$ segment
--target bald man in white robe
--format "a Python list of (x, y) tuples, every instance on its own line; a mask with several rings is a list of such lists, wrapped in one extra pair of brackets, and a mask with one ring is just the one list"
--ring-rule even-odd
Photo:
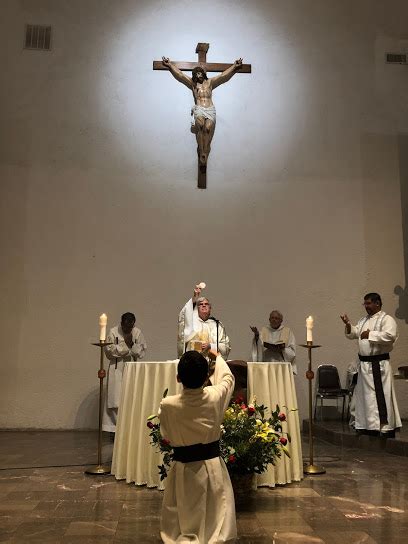
[(270, 313), (269, 320), (270, 326), (262, 328), (260, 334), (256, 326), (250, 327), (254, 335), (252, 343), (252, 351), (251, 353), (252, 361), (267, 362), (291, 362), (293, 374), (297, 375), (296, 358), (296, 343), (294, 335), (289, 327), (282, 325), (283, 315), (279, 310), (274, 310)]

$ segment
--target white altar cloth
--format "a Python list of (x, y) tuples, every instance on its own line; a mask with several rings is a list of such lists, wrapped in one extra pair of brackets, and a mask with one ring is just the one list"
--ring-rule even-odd
[(119, 408), (111, 471), (117, 479), (126, 479), (127, 483), (134, 482), (138, 485), (145, 485), (152, 487), (164, 488), (158, 474), (158, 467), (162, 462), (160, 453), (156, 452), (150, 444), (149, 434), (150, 430), (147, 426), (147, 418), (153, 414), (157, 414), (164, 391), (167, 387), (169, 395), (181, 392), (182, 386), (176, 380), (178, 360), (163, 362), (153, 362), (139, 361), (125, 363), (122, 385), (121, 400)]
[[(167, 387), (169, 396), (180, 392), (182, 387), (176, 380), (178, 360), (163, 362), (138, 361), (125, 363), (121, 395), (113, 454), (111, 472), (117, 479), (125, 479), (127, 483), (131, 483), (164, 489), (165, 480), (160, 482), (158, 467), (161, 463), (161, 455), (150, 446), (147, 418), (153, 414), (157, 414), (164, 391)], [(285, 405), (289, 408), (297, 408), (296, 393), (290, 363), (248, 363), (248, 403), (254, 394), (258, 402), (274, 409), (278, 403), (283, 411)], [(258, 485), (272, 487), (276, 484), (283, 484), (301, 480), (303, 472), (298, 412), (288, 412), (288, 430), (293, 438), (289, 448), (291, 459), (283, 456), (276, 466), (271, 468), (266, 474), (258, 476)]]
[[(273, 487), (277, 484), (281, 485), (301, 480), (303, 476), (303, 466), (299, 419), (296, 392), (291, 364), (286, 362), (278, 363), (248, 362), (248, 403), (256, 395), (257, 404), (262, 404), (274, 411), (278, 403), (281, 411), (287, 413), (287, 423), (283, 422), (283, 431), (289, 432), (291, 439), (291, 443), (286, 444), (290, 454), (290, 458), (283, 454), (276, 466), (272, 466), (264, 473), (257, 476), (257, 485)], [(270, 412), (265, 415), (270, 416)]]

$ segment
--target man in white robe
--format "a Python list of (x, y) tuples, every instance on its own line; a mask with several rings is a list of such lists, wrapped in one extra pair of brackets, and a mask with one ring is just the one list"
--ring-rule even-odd
[(296, 359), (296, 343), (294, 335), (289, 327), (282, 325), (283, 317), (282, 313), (278, 310), (274, 310), (270, 313), (269, 320), (270, 326), (261, 328), (261, 334), (255, 326), (250, 327), (254, 334), (252, 345), (252, 361), (267, 362), (290, 362), (292, 365), (292, 370), (295, 375), (297, 374)]
[(397, 428), (401, 427), (401, 421), (394, 389), (392, 369), (389, 359), (389, 355), (398, 336), (397, 325), (394, 319), (381, 310), (382, 306), (381, 296), (377, 293), (368, 293), (364, 298), (364, 304), (367, 315), (361, 318), (355, 327), (351, 323), (346, 313), (340, 317), (345, 325), (345, 334), (348, 339), (358, 339), (359, 351), (359, 360), (357, 365), (358, 377), (354, 391), (355, 403), (355, 429), (362, 431), (375, 431), (380, 432), (386, 436), (392, 436)]
[(162, 437), (169, 440), (175, 452), (175, 460), (169, 471), (163, 498), (161, 528), (161, 538), (165, 544), (178, 543), (189, 543), (212, 544), (228, 542), (236, 538), (236, 525), (234, 497), (231, 483), (227, 468), (219, 453), (219, 441), (222, 421), (234, 388), (234, 378), (228, 366), (219, 354), (216, 360), (212, 386), (202, 387), (208, 376), (208, 364), (203, 355), (195, 351), (188, 351), (181, 357), (178, 367), (178, 379), (184, 386), (182, 394), (167, 397), (162, 400), (159, 413)]
[(207, 298), (200, 297), (201, 292), (201, 288), (198, 284), (194, 289), (193, 296), (185, 305), (179, 314), (178, 325), (178, 339), (177, 344), (178, 358), (187, 351), (196, 350), (203, 352), (204, 356), (210, 349), (221, 354), (224, 359), (227, 359), (231, 348), (229, 339), (222, 323), (211, 316), (211, 305)]
[(122, 315), (120, 325), (113, 327), (109, 332), (106, 341), (113, 344), (105, 347), (105, 354), (109, 361), (107, 377), (107, 386), (106, 390), (102, 426), (103, 431), (115, 433), (121, 391), (124, 363), (130, 361), (136, 361), (144, 357), (147, 347), (144, 337), (140, 329), (135, 326), (136, 319), (133, 313), (128, 312)]

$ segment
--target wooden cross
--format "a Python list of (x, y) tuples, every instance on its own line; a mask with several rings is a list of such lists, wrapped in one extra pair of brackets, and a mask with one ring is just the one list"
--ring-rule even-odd
[[(195, 67), (200, 66), (205, 69), (206, 72), (223, 72), (233, 64), (217, 63), (207, 63), (206, 57), (209, 47), (209, 43), (197, 43), (196, 52), (198, 55), (198, 62), (171, 61), (180, 71), (192, 71)], [(206, 189), (206, 164), (204, 167), (198, 163), (198, 188)], [(157, 61), (153, 61), (153, 70), (168, 70), (161, 60)], [(242, 64), (236, 73), (251, 73), (251, 64)]]

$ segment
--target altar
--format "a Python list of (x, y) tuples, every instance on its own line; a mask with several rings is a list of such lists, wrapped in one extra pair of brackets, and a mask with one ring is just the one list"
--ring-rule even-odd
[[(165, 481), (160, 481), (158, 467), (161, 463), (161, 456), (150, 444), (147, 418), (153, 414), (157, 414), (164, 390), (168, 389), (169, 395), (181, 392), (182, 386), (176, 380), (178, 359), (173, 361), (157, 362), (142, 361), (125, 363), (121, 396), (113, 454), (111, 472), (118, 480), (125, 479), (127, 483), (131, 483), (164, 489)], [(258, 404), (263, 404), (273, 409), (279, 404), (281, 411), (287, 412), (287, 422), (283, 423), (284, 430), (290, 433), (292, 441), (289, 447), (291, 458), (284, 456), (265, 473), (257, 477), (257, 485), (273, 487), (277, 484), (281, 485), (302, 480), (303, 474), (299, 419), (297, 409), (297, 400), (293, 376), (290, 363), (268, 363), (248, 362), (248, 399), (256, 396)]]

